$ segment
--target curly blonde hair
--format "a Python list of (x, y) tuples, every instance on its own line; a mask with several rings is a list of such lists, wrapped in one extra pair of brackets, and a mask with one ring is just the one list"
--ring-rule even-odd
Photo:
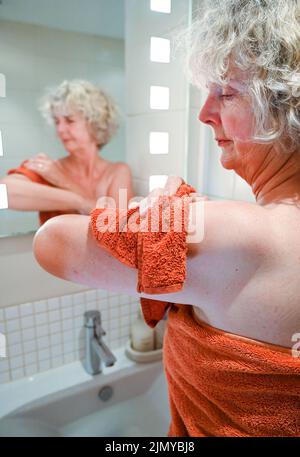
[(226, 84), (232, 62), (235, 67), (245, 72), (248, 76), (246, 87), (255, 117), (255, 132), (251, 140), (263, 143), (278, 141), (283, 143), (288, 150), (299, 148), (300, 132), (300, 0), (204, 0), (191, 27), (180, 39), (184, 39), (187, 68), (192, 84), (202, 87), (204, 82), (211, 82), (222, 85)]
[(41, 99), (39, 108), (44, 117), (50, 122), (53, 122), (55, 115), (69, 115), (78, 112), (82, 113), (91, 126), (97, 140), (98, 146), (102, 146), (108, 143), (119, 127), (118, 120), (119, 112), (117, 106), (111, 97), (110, 97), (100, 88), (87, 81), (81, 80), (65, 80), (58, 86), (52, 89)]

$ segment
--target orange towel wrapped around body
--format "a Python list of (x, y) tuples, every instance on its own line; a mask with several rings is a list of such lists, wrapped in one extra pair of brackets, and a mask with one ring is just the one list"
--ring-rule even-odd
[[(300, 436), (300, 359), (292, 356), (291, 350), (278, 346), (261, 343), (222, 331), (198, 321), (193, 315), (191, 305), (179, 305), (167, 302), (142, 298), (141, 304), (145, 321), (153, 328), (168, 309), (168, 322), (164, 339), (163, 352), (164, 367), (168, 383), (170, 407), (172, 419), (168, 436)], [(159, 202), (163, 204), (157, 207), (160, 223), (164, 218), (171, 219), (171, 230), (164, 232), (160, 228), (158, 232), (142, 232), (144, 221), (140, 219), (138, 209), (125, 210), (117, 209), (94, 209), (91, 214), (91, 224), (94, 235), (100, 245), (125, 264), (138, 269), (138, 281), (137, 290), (148, 294), (174, 292), (181, 289), (185, 280), (186, 246), (186, 232), (184, 228), (178, 232), (173, 231), (172, 210), (174, 200), (170, 197), (160, 197)], [(175, 195), (183, 198), (195, 190), (183, 183)], [(132, 230), (122, 231), (132, 216), (136, 216), (136, 231)], [(182, 220), (187, 216), (188, 207), (183, 205)], [(117, 231), (105, 229), (105, 222), (107, 227), (117, 226)], [(106, 220), (100, 217), (106, 215)]]
[(164, 341), (164, 363), (168, 384), (172, 422), (169, 431), (169, 436), (226, 437), (256, 437), (260, 436), (275, 437), (287, 436), (292, 437), (300, 436), (300, 358), (293, 357), (291, 349), (257, 341), (217, 329), (195, 318), (191, 305), (174, 305), (169, 309), (167, 332)]

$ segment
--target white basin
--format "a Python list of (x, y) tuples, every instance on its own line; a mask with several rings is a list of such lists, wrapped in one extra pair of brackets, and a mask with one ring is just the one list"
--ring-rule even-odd
[[(124, 437), (129, 436), (162, 437), (167, 435), (170, 420), (167, 388), (162, 363), (158, 362), (139, 364), (128, 359), (124, 353), (124, 347), (113, 351), (118, 360), (113, 367), (105, 367), (101, 374), (93, 376), (87, 374), (79, 361), (34, 376), (9, 383), (0, 385), (0, 437), (9, 436), (108, 436)], [(112, 397), (104, 402), (98, 396), (99, 391), (105, 386), (110, 386), (113, 391)]]

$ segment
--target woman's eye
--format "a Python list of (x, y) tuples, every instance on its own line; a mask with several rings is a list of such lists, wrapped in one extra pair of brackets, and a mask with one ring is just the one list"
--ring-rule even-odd
[(229, 100), (233, 98), (234, 96), (234, 94), (224, 94), (220, 95), (221, 100), (222, 99)]

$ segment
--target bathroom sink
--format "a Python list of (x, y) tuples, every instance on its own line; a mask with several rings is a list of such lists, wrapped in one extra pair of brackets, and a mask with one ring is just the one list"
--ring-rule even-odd
[[(0, 386), (0, 436), (102, 436), (106, 437), (113, 436), (119, 437), (136, 436), (154, 437), (167, 436), (170, 418), (166, 382), (161, 361), (149, 363), (139, 364), (128, 359), (124, 353), (124, 347), (114, 351), (118, 362), (112, 367), (105, 367), (101, 374), (93, 376), (87, 374), (79, 361), (68, 365)], [(99, 396), (100, 390), (103, 395)]]

